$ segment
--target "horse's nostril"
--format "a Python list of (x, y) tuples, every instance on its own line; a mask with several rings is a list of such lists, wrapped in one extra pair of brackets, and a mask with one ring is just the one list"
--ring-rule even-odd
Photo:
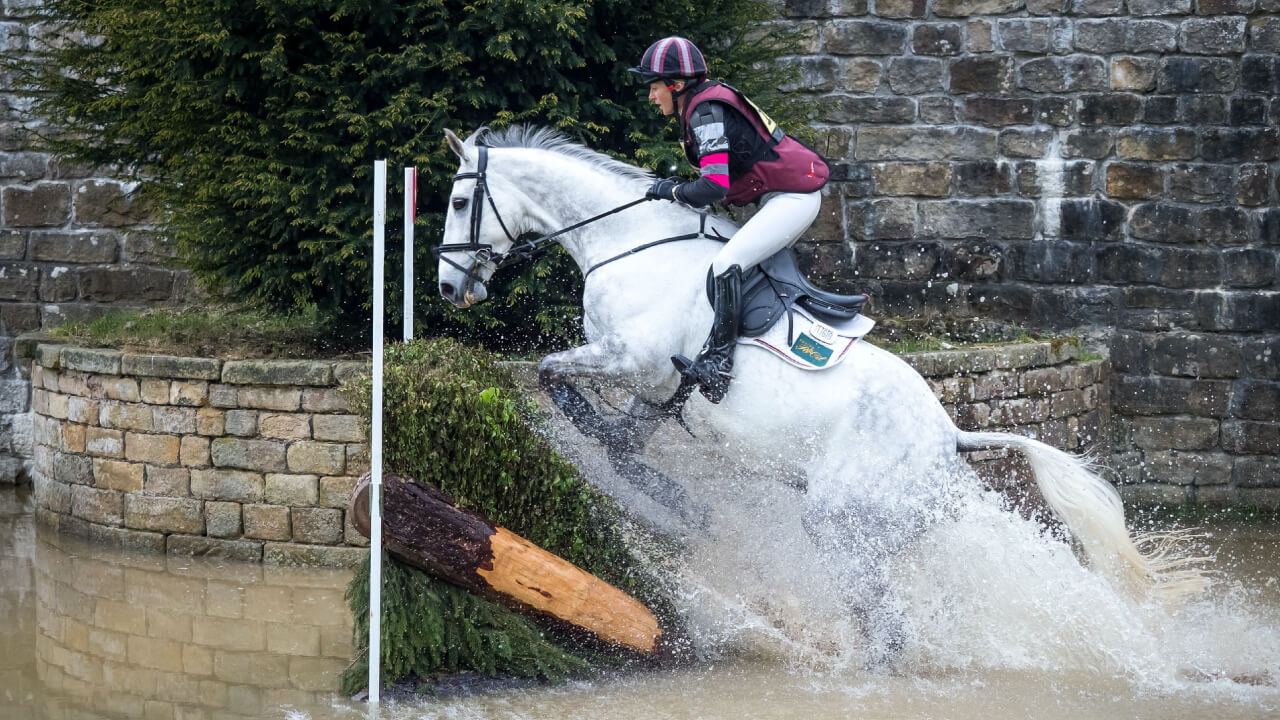
[(440, 283), (439, 288), (442, 296), (448, 298), (452, 298), (456, 297), (456, 289), (450, 283)]

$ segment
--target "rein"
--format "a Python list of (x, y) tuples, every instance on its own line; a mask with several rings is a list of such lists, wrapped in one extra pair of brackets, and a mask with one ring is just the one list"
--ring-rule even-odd
[[(501, 218), (487, 183), (487, 147), (479, 146), (477, 172), (455, 174), (452, 180), (475, 179), (471, 202), (470, 237), (467, 243), (441, 244), (431, 250), (441, 260), (464, 273), (473, 282), (484, 282), (475, 272), (477, 267), (484, 264), (492, 264), (494, 272), (518, 263), (532, 260), (548, 250), (550, 242), (560, 236), (655, 198), (643, 197), (524, 243), (518, 243)], [(584, 279), (600, 267), (644, 250), (666, 243), (701, 238), (713, 239), (723, 242), (729, 240), (716, 231), (714, 235), (706, 233), (706, 214), (700, 216), (700, 226), (697, 232), (649, 242), (595, 264), (584, 272)], [(479, 242), (484, 203), (486, 199), (504, 233), (514, 246), (505, 253), (495, 253), (491, 244)], [(472, 252), (472, 264), (466, 269), (443, 254), (464, 251)]]
[(662, 239), (646, 243), (614, 256), (593, 265), (584, 272), (584, 281), (593, 272), (600, 267), (650, 248), (667, 243), (700, 238), (712, 239), (722, 242), (726, 242), (730, 239), (720, 235), (718, 231), (713, 231), (715, 235), (706, 233), (707, 214), (701, 214), (700, 219), (700, 226), (697, 232)]

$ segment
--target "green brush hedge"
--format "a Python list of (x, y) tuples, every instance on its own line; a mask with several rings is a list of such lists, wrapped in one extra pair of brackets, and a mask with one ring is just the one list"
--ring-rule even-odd
[[(429, 340), (388, 347), (384, 371), (384, 472), (405, 475), (438, 488), (461, 504), (632, 594), (662, 617), (673, 617), (656, 577), (646, 571), (624, 541), (622, 532), (639, 532), (613, 502), (597, 491), (534, 430), (538, 409), (505, 369), (488, 354), (451, 340)], [(389, 558), (384, 566), (382, 645), (382, 678), (386, 685), (410, 676), (426, 679), (439, 674), (466, 671), (554, 679), (606, 663), (616, 663), (619, 659), (587, 649), (547, 631), (501, 606), (440, 581)], [(347, 596), (356, 621), (355, 634), (362, 656), (343, 677), (342, 692), (358, 691), (367, 681), (368, 564), (351, 583)], [(371, 413), (370, 380), (366, 378), (350, 387), (352, 401), (367, 424)]]

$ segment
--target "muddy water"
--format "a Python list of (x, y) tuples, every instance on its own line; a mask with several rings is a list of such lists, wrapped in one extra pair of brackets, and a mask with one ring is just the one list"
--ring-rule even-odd
[(352, 656), (351, 619), (343, 598), (350, 571), (300, 569), (118, 552), (52, 536), (36, 528), (29, 493), (0, 490), (0, 617), (0, 645), (0, 719), (111, 718), (184, 719), (282, 717), (288, 708), (329, 707), (340, 674)]
[[(1176, 666), (1170, 674), (1160, 661), (1126, 656), (1136, 637), (1098, 635), (1098, 629), (1063, 631), (1069, 616), (1047, 615), (1043, 625), (1031, 627), (1051, 646), (1073, 647), (1069, 636), (1086, 634), (1098, 653), (1082, 661), (1046, 654), (1025, 658), (992, 654), (963, 622), (944, 624), (960, 638), (952, 647), (912, 660), (906, 671), (886, 677), (815, 659), (770, 635), (774, 628), (743, 632), (695, 667), (674, 671), (634, 673), (553, 688), (529, 687), (439, 698), (392, 698), (376, 716), (384, 718), (857, 718), (1280, 718), (1280, 690), (1276, 689), (1274, 639), (1280, 635), (1280, 527), (1215, 527), (1206, 544), (1217, 551), (1217, 583), (1209, 600), (1166, 625), (1164, 633), (1186, 637), (1163, 638), (1156, 648)], [(349, 572), (279, 568), (127, 554), (57, 540), (36, 529), (28, 494), (5, 490), (0, 493), (0, 712), (2, 720), (151, 718), (167, 720), (312, 719), (373, 717), (366, 706), (335, 696), (337, 678), (351, 654), (350, 618), (342, 598)], [(1015, 646), (1028, 641), (996, 619), (983, 620), (994, 636)], [(839, 656), (839, 649), (814, 641), (809, 652)], [(1009, 606), (995, 605), (1012, 626), (1018, 622)], [(941, 641), (925, 632), (920, 637), (936, 646)], [(1144, 662), (1161, 670), (1144, 673)]]

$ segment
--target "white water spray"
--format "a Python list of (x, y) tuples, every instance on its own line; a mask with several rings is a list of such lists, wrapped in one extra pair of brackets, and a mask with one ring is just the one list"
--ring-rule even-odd
[[(906, 642), (893, 663), (893, 676), (926, 678), (955, 673), (1047, 673), (1126, 683), (1141, 693), (1254, 694), (1280, 700), (1273, 684), (1280, 675), (1280, 617), (1242, 588), (1217, 588), (1172, 612), (1156, 598), (1137, 601), (1082, 564), (1072, 546), (1046, 527), (1009, 510), (1001, 496), (982, 488), (974, 472), (962, 464), (949, 470), (962, 476), (938, 481), (939, 486), (963, 488), (929, 515), (930, 527), (906, 547), (891, 567), (891, 593), (904, 612)], [(713, 508), (711, 534), (693, 537), (676, 571), (677, 600), (691, 636), (704, 659), (751, 658), (782, 664), (807, 681), (851, 687), (865, 685), (866, 638), (840, 584), (849, 573), (815, 545), (803, 522), (805, 492), (787, 484), (785, 468), (747, 469), (729, 466), (671, 424), (655, 434), (646, 460), (683, 484), (694, 502)], [(656, 527), (673, 528), (679, 524), (609, 471), (607, 461), (571, 430), (561, 428), (560, 444), (596, 482)]]

